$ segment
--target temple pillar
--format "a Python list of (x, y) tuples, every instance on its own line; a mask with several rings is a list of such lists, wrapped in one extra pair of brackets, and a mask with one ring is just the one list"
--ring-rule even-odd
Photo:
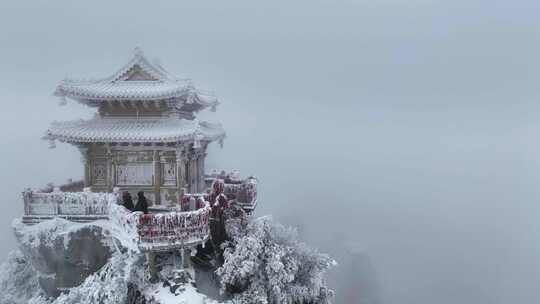
[(200, 153), (196, 152), (195, 157), (196, 175), (196, 191), (194, 192), (200, 193), (201, 187), (201, 178), (200, 180), (201, 173), (200, 175), (201, 169), (201, 158)]
[(185, 188), (187, 183), (186, 161), (184, 147), (178, 147), (176, 150), (177, 178), (178, 196), (179, 200), (184, 194), (186, 190)]
[(111, 154), (111, 176), (110, 174), (111, 182), (111, 190), (109, 191), (113, 191), (114, 187), (116, 187), (117, 175), (117, 171), (118, 153), (117, 151), (113, 151)]
[(202, 192), (205, 190), (206, 186), (204, 173), (205, 167), (205, 160), (206, 154), (202, 148), (199, 154), (198, 152), (197, 162), (198, 166), (198, 192)]
[(91, 185), (90, 166), (90, 162), (89, 151), (88, 147), (79, 147), (79, 149), (81, 153), (81, 160), (83, 164), (84, 168), (84, 175), (83, 179), (84, 187), (90, 187)]
[(196, 193), (198, 190), (197, 160), (197, 156), (195, 152), (191, 152), (189, 156), (189, 170), (188, 174), (189, 182), (189, 192), (192, 193)]
[(153, 154), (154, 177), (153, 183), (154, 185), (154, 195), (155, 199), (154, 204), (158, 205), (161, 204), (161, 199), (160, 186), (162, 181), (161, 174), (160, 152), (161, 151), (155, 150)]
[(109, 146), (107, 146), (106, 158), (107, 166), (106, 186), (108, 192), (112, 192), (114, 185), (114, 173), (113, 154)]
[(195, 179), (197, 167), (196, 166), (196, 160), (195, 155), (191, 154), (190, 152), (188, 159), (188, 176), (189, 190), (188, 188), (189, 193), (193, 193), (198, 191), (197, 190), (196, 184), (197, 180)]
[(190, 251), (191, 253), (190, 249), (186, 248), (182, 248), (181, 251), (182, 267), (183, 269), (187, 269), (190, 268), (190, 256), (191, 258)]

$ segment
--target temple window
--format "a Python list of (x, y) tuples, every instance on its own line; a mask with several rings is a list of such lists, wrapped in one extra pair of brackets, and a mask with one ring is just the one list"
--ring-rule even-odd
[(153, 185), (153, 164), (149, 162), (147, 163), (130, 163), (123, 165), (118, 165), (116, 171), (117, 181), (116, 179), (116, 184), (121, 186), (136, 185), (146, 185), (150, 186)]

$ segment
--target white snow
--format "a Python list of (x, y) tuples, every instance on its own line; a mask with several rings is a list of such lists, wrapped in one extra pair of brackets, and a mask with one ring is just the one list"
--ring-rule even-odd
[(224, 293), (227, 286), (234, 286), (244, 289), (244, 292), (233, 295), (236, 303), (249, 304), (255, 303), (260, 304), (297, 303), (327, 303), (333, 297), (333, 291), (327, 288), (324, 279), (324, 274), (326, 270), (335, 265), (335, 261), (328, 256), (315, 251), (299, 241), (295, 230), (283, 226), (273, 221), (271, 217), (263, 217), (248, 222), (242, 229), (236, 227), (244, 224), (236, 220), (228, 223), (227, 231), (234, 231), (231, 243), (225, 248), (224, 255), (225, 263), (216, 272), (220, 278)]
[(29, 246), (36, 247), (45, 242), (45, 245), (52, 245), (52, 240), (59, 236), (64, 236), (64, 244), (66, 247), (70, 240), (67, 236), (72, 232), (88, 226), (98, 226), (103, 228), (104, 233), (110, 234), (110, 237), (116, 239), (126, 248), (134, 252), (139, 252), (138, 243), (138, 237), (135, 224), (136, 220), (134, 214), (129, 212), (124, 208), (110, 201), (108, 205), (109, 213), (109, 220), (99, 220), (87, 223), (77, 223), (58, 217), (38, 223), (34, 225), (27, 225), (22, 223), (21, 219), (14, 219), (12, 226), (19, 237), (19, 241)]
[(150, 298), (159, 303), (166, 304), (208, 304), (231, 303), (229, 302), (218, 302), (214, 300), (210, 299), (201, 293), (197, 292), (196, 288), (187, 283), (184, 287), (186, 289), (178, 295), (171, 293), (168, 287), (164, 287), (160, 284), (155, 284), (148, 287), (145, 292)]
[[(132, 214), (119, 205), (110, 204), (110, 220), (101, 220), (89, 223), (75, 223), (59, 218), (51, 219), (35, 225), (25, 225), (19, 220), (13, 221), (14, 228), (19, 235), (19, 240), (27, 245), (34, 246), (45, 245), (39, 242), (50, 242), (59, 236), (68, 236), (69, 232), (89, 226), (101, 226), (104, 235), (120, 243), (113, 251), (113, 255), (101, 270), (87, 277), (81, 285), (70, 289), (69, 293), (63, 294), (56, 299), (47, 299), (39, 286), (37, 272), (18, 250), (13, 252), (7, 261), (0, 266), (0, 287), (8, 293), (0, 293), (0, 304), (63, 304), (86, 303), (116, 304), (125, 302), (129, 282), (141, 287), (143, 295), (148, 299), (152, 298), (155, 304), (177, 304), (181, 303), (198, 304), (216, 304), (220, 303), (201, 294), (190, 284), (183, 285), (184, 290), (175, 295), (170, 292), (169, 288), (162, 287), (162, 283), (151, 284), (148, 280), (144, 257), (138, 248), (136, 229), (131, 223), (135, 220)], [(64, 239), (64, 244), (70, 243), (68, 239)], [(120, 250), (119, 245), (129, 250)]]
[[(34, 270), (28, 261), (25, 260), (23, 255), (18, 249), (10, 253), (6, 261), (0, 265), (0, 288), (3, 292), (0, 292), (0, 303), (5, 304), (16, 304), (39, 303), (39, 301), (43, 299), (44, 294), (39, 286), (38, 280)], [(28, 301), (33, 298), (35, 302)]]
[[(52, 243), (56, 236), (68, 236), (70, 232), (81, 228), (85, 224), (74, 223), (61, 218), (53, 218), (53, 219), (45, 221), (35, 225), (26, 225), (22, 223), (21, 219), (13, 219), (12, 225), (17, 235), (19, 235), (19, 241), (24, 244), (35, 248), (44, 243), (46, 246), (52, 246)], [(70, 239), (64, 237), (64, 244), (66, 247)]]

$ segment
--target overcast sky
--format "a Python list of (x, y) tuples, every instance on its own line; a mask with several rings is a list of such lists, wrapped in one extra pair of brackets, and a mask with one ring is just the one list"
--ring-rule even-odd
[(244, 174), (256, 174), (261, 180), (259, 215), (267, 214), (301, 223), (310, 242), (325, 247), (337, 234), (360, 247), (372, 259), (385, 304), (497, 303), (528, 304), (539, 302), (540, 267), (539, 174), (540, 62), (540, 1), (415, 0), (312, 1), (192, 1), (0, 1), (0, 97), (3, 115), (0, 121), (1, 159), (0, 183), (3, 196), (0, 230), (0, 257), (4, 257), (15, 247), (10, 221), (22, 213), (21, 191), (26, 187), (39, 187), (50, 181), (60, 182), (83, 175), (78, 150), (62, 143), (52, 150), (40, 138), (51, 121), (91, 117), (93, 110), (74, 103), (61, 108), (52, 93), (57, 83), (65, 77), (107, 77), (128, 61), (134, 47), (140, 46), (150, 58), (157, 58), (171, 73), (192, 78), (198, 87), (214, 90), (222, 102), (217, 112), (203, 115), (209, 120), (222, 122), (228, 133), (224, 148), (211, 147), (208, 167), (240, 169)]

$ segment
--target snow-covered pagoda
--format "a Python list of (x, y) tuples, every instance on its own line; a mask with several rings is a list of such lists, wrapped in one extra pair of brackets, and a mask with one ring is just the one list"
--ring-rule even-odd
[(81, 120), (53, 123), (45, 136), (54, 146), (54, 141), (66, 142), (77, 146), (82, 154), (84, 162), (84, 185), (91, 188), (93, 192), (111, 192), (115, 187), (132, 192), (144, 191), (148, 199), (156, 205), (175, 204), (184, 193), (199, 193), (206, 189), (204, 172), (206, 152), (208, 144), (214, 141), (222, 142), (226, 134), (221, 125), (200, 121), (196, 117), (197, 112), (209, 108), (214, 111), (218, 103), (217, 98), (210, 93), (196, 89), (190, 80), (177, 78), (166, 71), (161, 65), (149, 61), (139, 49), (135, 49), (133, 57), (128, 63), (111, 76), (98, 80), (84, 81), (64, 80), (58, 86), (54, 94), (63, 99), (68, 98), (97, 109), (95, 117), (89, 120)]
[[(55, 93), (64, 102), (70, 99), (96, 109), (94, 117), (88, 120), (79, 120), (64, 122), (54, 122), (46, 132), (44, 139), (49, 140), (53, 147), (57, 141), (72, 144), (80, 150), (84, 163), (84, 177), (82, 181), (57, 186), (51, 185), (39, 190), (28, 189), (23, 192), (24, 208), (23, 224), (34, 224), (56, 218), (79, 222), (93, 222), (97, 220), (104, 220), (124, 227), (126, 231), (135, 231), (138, 247), (147, 253), (192, 248), (205, 243), (211, 239), (215, 242), (221, 241), (220, 231), (224, 229), (222, 216), (226, 210), (232, 207), (248, 214), (255, 210), (257, 194), (255, 177), (241, 179), (236, 172), (214, 171), (210, 174), (205, 174), (205, 159), (208, 145), (216, 141), (221, 144), (225, 137), (222, 125), (199, 121), (196, 114), (205, 109), (215, 110), (219, 102), (213, 94), (196, 89), (190, 80), (180, 79), (167, 72), (161, 65), (149, 61), (138, 48), (129, 62), (113, 75), (99, 80), (84, 81), (64, 80), (57, 87)], [(149, 213), (137, 212), (132, 213), (122, 206), (123, 202), (120, 194), (125, 191), (130, 192), (133, 198), (138, 191), (143, 191), (150, 204)]]

